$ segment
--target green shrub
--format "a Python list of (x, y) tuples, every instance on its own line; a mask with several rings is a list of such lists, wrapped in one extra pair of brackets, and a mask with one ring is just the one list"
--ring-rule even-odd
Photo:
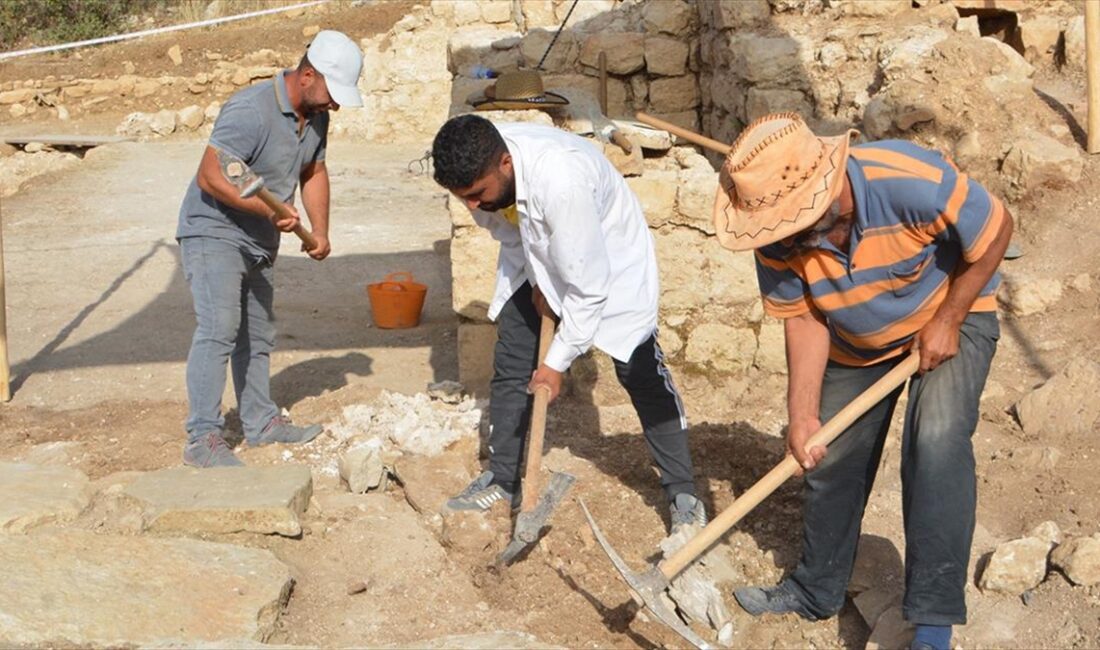
[(126, 18), (133, 13), (155, 9), (159, 3), (149, 0), (1, 0), (0, 5), (0, 50), (13, 50), (19, 44), (40, 46), (96, 38), (126, 31)]

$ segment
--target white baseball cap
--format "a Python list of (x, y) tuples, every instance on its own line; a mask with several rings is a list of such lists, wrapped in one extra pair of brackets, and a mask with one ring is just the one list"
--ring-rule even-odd
[(324, 77), (331, 98), (341, 106), (359, 107), (363, 105), (363, 100), (356, 85), (361, 74), (363, 57), (361, 51), (349, 37), (339, 31), (325, 30), (317, 34), (307, 49), (307, 57), (311, 65)]

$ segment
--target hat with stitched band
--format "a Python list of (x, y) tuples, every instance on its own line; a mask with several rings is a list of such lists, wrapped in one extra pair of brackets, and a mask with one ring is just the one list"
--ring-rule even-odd
[(726, 248), (739, 251), (758, 248), (779, 241), (811, 226), (819, 220), (840, 192), (851, 138), (859, 133), (856, 129), (835, 137), (816, 137), (797, 113), (789, 112), (766, 115), (752, 122), (734, 143), (721, 168), (714, 210), (714, 221), (719, 242)]
[(569, 105), (568, 99), (559, 94), (545, 91), (541, 77), (536, 70), (517, 70), (502, 73), (493, 84), (484, 89), (483, 93), (471, 97), (468, 101), (477, 110), (519, 110), (535, 108), (544, 108)]

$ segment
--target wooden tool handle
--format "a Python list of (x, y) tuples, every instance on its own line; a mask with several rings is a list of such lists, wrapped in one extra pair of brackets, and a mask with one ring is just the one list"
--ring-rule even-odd
[(633, 144), (622, 132), (617, 129), (613, 129), (610, 134), (610, 138), (611, 142), (617, 145), (627, 155), (631, 154), (633, 150)]
[(713, 150), (725, 155), (729, 154), (731, 147), (718, 141), (652, 116), (643, 112), (636, 113), (637, 120), (656, 128), (667, 131), (690, 142)]
[[(548, 389), (540, 388), (535, 391), (533, 408), (527, 445), (526, 464), (525, 474), (522, 486), (523, 493), (521, 507), (521, 512), (529, 512), (535, 508), (541, 495), (538, 486), (541, 467), (547, 410), (550, 396)], [(541, 322), (537, 368), (543, 364), (555, 331), (555, 323), (552, 318), (542, 315)]]
[[(269, 207), (276, 212), (281, 219), (293, 218), (290, 212), (286, 209), (286, 205), (272, 194), (267, 188), (262, 188), (257, 192), (257, 196)], [(313, 250), (317, 245), (316, 241), (308, 230), (300, 224), (293, 231), (305, 245), (307, 250)]]
[(0, 401), (5, 402), (11, 400), (10, 385), (10, 373), (7, 338), (6, 321), (6, 305), (3, 248), (2, 225), (0, 225)]
[(1100, 153), (1100, 3), (1095, 0), (1085, 1), (1085, 25), (1087, 88), (1088, 103), (1087, 122), (1088, 126), (1087, 137), (1087, 151), (1091, 154)]
[[(789, 455), (738, 498), (699, 533), (678, 551), (659, 564), (659, 570), (670, 581), (722, 536), (734, 525), (794, 474), (798, 468), (798, 462)], [(829, 420), (806, 444), (807, 449), (818, 445), (827, 446), (856, 420), (909, 378), (919, 367), (919, 353), (914, 351), (906, 358)]]

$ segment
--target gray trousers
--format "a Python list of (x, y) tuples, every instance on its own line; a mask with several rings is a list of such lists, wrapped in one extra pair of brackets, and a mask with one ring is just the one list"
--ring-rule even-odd
[[(529, 426), (533, 398), (527, 394), (527, 387), (537, 364), (540, 318), (532, 302), (532, 287), (525, 283), (506, 303), (497, 319), (498, 339), (494, 352), (494, 373), (490, 389), (490, 470), (494, 475), (494, 482), (513, 492), (520, 481), (523, 450)], [(629, 395), (641, 422), (648, 447), (660, 472), (661, 483), (670, 501), (679, 493), (695, 494), (692, 462), (688, 445), (687, 424), (681, 399), (675, 388), (654, 334), (636, 348), (628, 362), (615, 361), (617, 378)]]
[[(901, 445), (906, 587), (903, 604), (904, 617), (913, 624), (950, 625), (966, 623), (965, 585), (975, 519), (976, 497), (975, 462), (971, 438), (979, 418), (979, 402), (1000, 333), (995, 312), (971, 313), (961, 327), (959, 353), (929, 373), (911, 379)], [(896, 402), (902, 389), (898, 389), (860, 418), (831, 445), (823, 462), (806, 475), (803, 494), (803, 554), (790, 582), (801, 592), (802, 599), (812, 613), (826, 619), (841, 610), (852, 569), (865, 505), (871, 491)], [(824, 423), (900, 361), (893, 360), (870, 367), (856, 368), (830, 362), (825, 371), (820, 416)]]
[(279, 412), (270, 395), (270, 354), (274, 346), (275, 333), (273, 309), (274, 273), (269, 261), (246, 251), (230, 241), (204, 237), (180, 239), (183, 270), (192, 294), (197, 324), (187, 361), (186, 379), (189, 407), (186, 429), (189, 442), (210, 431), (223, 431), (222, 397), (225, 387), (227, 362), (231, 364), (234, 386), (244, 435), (250, 439), (256, 437)]

